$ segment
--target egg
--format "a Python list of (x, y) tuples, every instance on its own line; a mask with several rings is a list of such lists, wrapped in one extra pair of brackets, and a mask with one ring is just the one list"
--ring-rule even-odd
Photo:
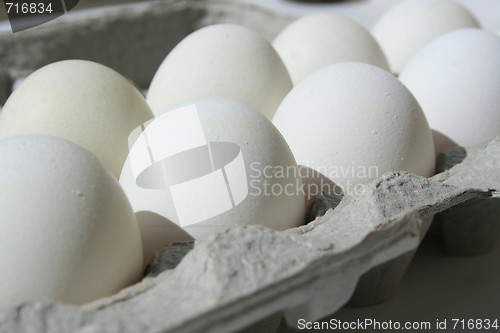
[(273, 45), (285, 63), (294, 84), (296, 84), (314, 71), (331, 64), (346, 61), (355, 61), (369, 63), (387, 70), (389, 69), (386, 58), (377, 42), (365, 28), (348, 18), (333, 14), (314, 14), (305, 16), (291, 23), (273, 40)]
[(205, 239), (232, 226), (258, 224), (277, 230), (282, 230), (303, 224), (305, 212), (305, 200), (300, 177), (295, 160), (288, 145), (275, 127), (261, 114), (242, 102), (220, 97), (210, 97), (190, 100), (173, 107), (154, 119), (140, 130), (122, 171), (120, 182), (137, 214), (144, 210), (161, 216), (176, 224), (166, 233), (176, 233), (179, 226), (194, 239)]
[(189, 35), (178, 44), (168, 55), (162, 63), (155, 74), (147, 94), (147, 100), (155, 115), (159, 115), (169, 108), (179, 103), (193, 98), (213, 96), (220, 96), (240, 100), (264, 114), (270, 120), (280, 103), (292, 86), (289, 75), (282, 61), (270, 43), (256, 32), (241, 26), (230, 24), (218, 24), (203, 28)]
[(438, 36), (453, 30), (471, 27), (481, 27), (476, 18), (465, 8), (455, 1), (449, 0), (406, 0), (399, 2), (392, 8), (385, 13), (376, 23), (372, 30), (373, 35), (380, 44), (387, 57), (392, 73), (399, 74), (408, 61), (418, 50)]
[(125, 78), (109, 68), (93, 62), (81, 60), (67, 60), (50, 64), (36, 71), (24, 80), (8, 99), (0, 115), (0, 139), (23, 134), (42, 134), (56, 136), (73, 142), (83, 147), (98, 157), (106, 167), (118, 177), (128, 153), (128, 136), (133, 129), (154, 116), (141, 93)]
[(139, 230), (129, 202), (115, 177), (90, 153), (77, 145), (59, 138), (39, 135), (22, 135), (0, 141), (0, 221), (0, 309), (5, 309), (24, 302), (51, 299), (74, 304), (81, 304), (110, 295), (135, 282), (141, 277), (143, 265), (142, 258), (142, 248)]
[(390, 171), (407, 171), (423, 176), (433, 175), (435, 161), (432, 137), (427, 121), (418, 103), (409, 91), (391, 74), (375, 66), (363, 63), (346, 62), (327, 66), (312, 74), (292, 89), (280, 106), (273, 121), (290, 146), (298, 164), (312, 168), (339, 185), (347, 193), (356, 193), (359, 184), (371, 181)]
[(140, 228), (142, 244), (143, 244), (143, 259), (145, 264), (147, 264), (153, 259), (155, 252), (161, 250), (167, 245), (174, 242), (185, 242), (195, 240), (189, 234), (180, 227), (164, 217), (153, 212), (149, 211), (140, 211), (135, 215)]
[(439, 151), (449, 146), (458, 145), (468, 147), (484, 144), (495, 138), (500, 132), (500, 38), (493, 33), (479, 29), (460, 29), (446, 34), (434, 40), (418, 52), (410, 61), (401, 73), (400, 79), (410, 90), (418, 100), (428, 119), (430, 126), (441, 139), (436, 140), (436, 150)]

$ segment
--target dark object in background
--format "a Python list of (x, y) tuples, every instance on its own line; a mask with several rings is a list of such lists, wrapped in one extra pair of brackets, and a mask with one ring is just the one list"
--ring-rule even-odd
[(156, 251), (154, 256), (147, 266), (145, 271), (145, 275), (149, 277), (155, 277), (164, 271), (174, 269), (180, 262), (188, 252), (194, 248), (194, 241), (190, 241), (188, 242), (175, 242), (168, 245), (159, 251)]
[(328, 192), (324, 192), (320, 194), (313, 196), (310, 203), (309, 210), (307, 214), (307, 222), (315, 220), (316, 218), (324, 215), (330, 209), (335, 209), (340, 203), (342, 200), (344, 194), (339, 191), (330, 191)]
[(12, 80), (7, 71), (4, 71), (0, 70), (0, 106), (5, 104), (5, 102), (10, 94), (11, 89), (12, 85)]
[(491, 198), (487, 199), (472, 198), (437, 215), (436, 220), (440, 226), (445, 250), (447, 254), (455, 256), (463, 256), (478, 255), (486, 253), (492, 250), (500, 238), (500, 199)]
[(284, 0), (287, 1), (296, 2), (313, 3), (328, 3), (345, 2), (350, 2), (363, 1), (361, 0)]

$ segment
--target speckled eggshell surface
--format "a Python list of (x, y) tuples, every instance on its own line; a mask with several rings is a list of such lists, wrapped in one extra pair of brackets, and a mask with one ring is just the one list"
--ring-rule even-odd
[(366, 62), (382, 68), (388, 70), (389, 66), (385, 56), (377, 42), (365, 28), (348, 18), (334, 14), (311, 14), (296, 20), (286, 27), (273, 41), (273, 45), (283, 60), (290, 74), (292, 81), (296, 84), (308, 75), (321, 68), (338, 62), (351, 61)]
[[(410, 90), (420, 103), (429, 121), (430, 127), (451, 140), (453, 144), (468, 147), (484, 144), (496, 137), (500, 132), (500, 38), (494, 33), (479, 29), (461, 29), (444, 35), (436, 39), (418, 52), (410, 61), (401, 74), (400, 79)], [(436, 151), (447, 147), (451, 144), (440, 140), (436, 145)]]
[(125, 78), (111, 69), (93, 62), (81, 60), (66, 60), (47, 65), (28, 76), (8, 99), (0, 115), (0, 139), (22, 134), (44, 134), (59, 137), (78, 144), (98, 157), (104, 165), (118, 177), (128, 152), (128, 137), (133, 128), (154, 117), (141, 93)]
[(218, 96), (236, 99), (246, 103), (271, 119), (280, 103), (292, 86), (289, 75), (282, 61), (272, 46), (266, 39), (250, 29), (232, 24), (219, 24), (206, 27), (196, 31), (185, 38), (170, 52), (158, 69), (151, 83), (147, 96), (147, 100), (155, 115), (159, 115), (170, 107), (187, 100), (194, 98), (213, 96)]
[(290, 145), (298, 164), (307, 166), (318, 171), (348, 191), (357, 184), (367, 182), (379, 177), (385, 172), (404, 170), (423, 176), (431, 176), (434, 170), (434, 151), (431, 133), (425, 117), (419, 105), (409, 91), (390, 73), (369, 64), (347, 62), (328, 66), (315, 72), (296, 86), (288, 95), (280, 106), (273, 121)]
[(0, 216), (0, 310), (25, 302), (50, 299), (73, 304), (83, 304), (112, 294), (137, 281), (142, 275), (142, 250), (139, 230), (131, 207), (116, 179), (91, 153), (72, 143), (55, 137), (35, 135), (22, 135), (0, 141)]
[(393, 73), (399, 74), (410, 59), (417, 51), (435, 38), (450, 31), (463, 28), (474, 27), (481, 27), (476, 18), (465, 8), (460, 4), (452, 0), (406, 0), (399, 2), (392, 8), (387, 11), (377, 22), (372, 30), (374, 36), (380, 44), (386, 55)]
[[(153, 161), (149, 161), (146, 148), (141, 151), (142, 138), (137, 140), (128, 157), (120, 178), (120, 183), (128, 196), (135, 212), (148, 211), (161, 216), (175, 223), (170, 232), (176, 233), (179, 226), (196, 239), (202, 239), (236, 225), (258, 224), (277, 230), (282, 230), (303, 224), (305, 205), (304, 193), (300, 191), (301, 183), (295, 160), (286, 142), (272, 123), (254, 109), (238, 101), (214, 97), (191, 100), (174, 107), (159, 116), (145, 128)], [(210, 144), (212, 164), (194, 153), (205, 151), (207, 142)], [(163, 173), (146, 180), (146, 172), (153, 171), (152, 167), (158, 167), (165, 162)], [(180, 151), (165, 160), (160, 156), (166, 151)], [(199, 135), (201, 140), (193, 145), (187, 144), (189, 139)], [(181, 129), (173, 138), (167, 136), (177, 129)], [(134, 172), (135, 165), (139, 165), (141, 172)], [(155, 145), (157, 135), (163, 138)], [(227, 199), (227, 208), (223, 206)]]

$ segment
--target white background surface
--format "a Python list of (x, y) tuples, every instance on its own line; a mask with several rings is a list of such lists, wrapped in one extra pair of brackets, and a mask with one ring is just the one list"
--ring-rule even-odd
[[(329, 3), (311, 3), (289, 0), (235, 0), (237, 1), (251, 3), (273, 11), (297, 17), (306, 14), (322, 12), (333, 12), (344, 15), (353, 19), (367, 28), (371, 29), (376, 21), (387, 9), (402, 0), (351, 0)], [(470, 10), (487, 30), (500, 31), (500, 0), (456, 0)]]

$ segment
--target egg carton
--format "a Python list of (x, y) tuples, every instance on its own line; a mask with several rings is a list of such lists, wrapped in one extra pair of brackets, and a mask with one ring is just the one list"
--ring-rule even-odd
[[(498, 241), (500, 234), (500, 200), (496, 199), (486, 200), (472, 198), (436, 215), (434, 221), (435, 229), (440, 232), (443, 240), (444, 249), (449, 255), (463, 256), (483, 254), (492, 250)], [(448, 149), (440, 153), (437, 163), (436, 171), (438, 174), (447, 170), (460, 163), (466, 158), (468, 152), (465, 148), (457, 147), (459, 148)], [(496, 171), (500, 174), (500, 168)]]
[(355, 292), (356, 284), (366, 271), (376, 272), (375, 280), (380, 276), (380, 265), (403, 258), (416, 249), (426, 229), (426, 221), (435, 214), (471, 200), (498, 200), (500, 196), (500, 136), (485, 147), (466, 150), (467, 155), (463, 161), (446, 171), (428, 179), (404, 172), (388, 173), (372, 183), (365, 185), (361, 194), (355, 196), (345, 195), (339, 205), (306, 225), (280, 232), (258, 226), (235, 227), (197, 243), (175, 243), (158, 252), (148, 269), (149, 274), (140, 282), (110, 297), (79, 307), (48, 301), (27, 303), (0, 314), (0, 331), (4, 332), (194, 332), (275, 332), (283, 316), (291, 326), (301, 319), (312, 321), (330, 315), (346, 304)]
[[(147, 89), (154, 74), (167, 53), (182, 39), (191, 32), (207, 25), (224, 22), (244, 25), (257, 31), (270, 39), (294, 19), (264, 10), (258, 7), (229, 0), (224, 1), (212, 0), (162, 0), (103, 7), (70, 12), (54, 21), (38, 28), (24, 31), (14, 34), (8, 30), (0, 31), (0, 73), (7, 72), (13, 80), (24, 77), (42, 66), (59, 60), (70, 59), (83, 59), (97, 62), (114, 69), (137, 84), (142, 89)], [(3, 80), (0, 74), (0, 83)]]
[[(327, 194), (315, 198), (310, 213), (314, 220), (306, 225), (280, 232), (258, 226), (236, 227), (197, 243), (175, 243), (157, 253), (142, 281), (110, 297), (79, 307), (51, 301), (27, 303), (0, 314), (0, 331), (17, 332), (212, 332), (275, 332), (283, 317), (292, 326), (300, 319), (311, 321), (330, 315), (348, 303), (353, 306), (371, 304), (385, 300), (394, 293), (435, 213), (444, 232), (448, 250), (464, 250), (459, 244), (470, 239), (474, 231), (478, 237), (466, 248), (466, 253), (485, 251), (496, 239), (500, 182), (500, 137), (484, 147), (470, 149), (456, 148), (442, 154), (438, 166), (439, 174), (428, 179), (404, 172), (390, 173), (367, 185), (359, 195), (333, 198)], [(141, 88), (146, 90), (150, 79), (168, 51), (190, 32), (212, 23), (237, 23), (255, 29), (271, 40), (292, 19), (245, 4), (228, 1), (191, 1), (146, 2), (71, 13), (40, 29), (0, 34), (0, 88), (51, 62), (72, 58), (88, 59), (107, 65), (134, 81)]]

